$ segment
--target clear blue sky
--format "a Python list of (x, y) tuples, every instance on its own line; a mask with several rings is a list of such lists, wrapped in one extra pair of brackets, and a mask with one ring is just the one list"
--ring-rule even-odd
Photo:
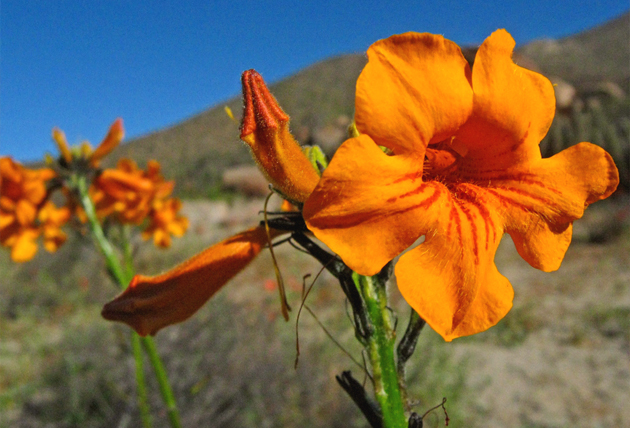
[(46, 151), (55, 152), (50, 136), (53, 125), (65, 130), (71, 144), (86, 139), (97, 145), (115, 118), (123, 117), (128, 137), (139, 136), (183, 120), (240, 93), (240, 72), (254, 67), (270, 82), (276, 81), (326, 57), (339, 54), (365, 51), (372, 42), (396, 33), (411, 31), (439, 33), (462, 45), (479, 44), (496, 28), (506, 28), (520, 45), (537, 38), (566, 36), (597, 25), (629, 10), (628, 0), (529, 1), (341, 1), (189, 1), (5, 0), (0, 3), (0, 155), (10, 155), (22, 161), (41, 158)]

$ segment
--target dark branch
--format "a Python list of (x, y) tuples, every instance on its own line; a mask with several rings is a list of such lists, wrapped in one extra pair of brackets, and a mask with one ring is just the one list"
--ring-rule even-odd
[(336, 376), (336, 380), (352, 399), (364, 415), (372, 428), (382, 428), (383, 426), (381, 413), (376, 404), (369, 399), (364, 388), (357, 380), (353, 378), (350, 371), (344, 371), (341, 376)]

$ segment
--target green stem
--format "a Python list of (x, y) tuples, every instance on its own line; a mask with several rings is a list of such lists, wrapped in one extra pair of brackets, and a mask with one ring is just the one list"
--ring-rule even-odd
[(167, 407), (167, 411), (170, 423), (173, 428), (181, 428), (181, 424), (179, 418), (179, 414), (173, 392), (170, 386), (166, 372), (158, 353), (153, 338), (149, 336), (140, 338), (145, 350), (150, 360), (155, 372), (163, 399)]
[(131, 278), (126, 275), (122, 267), (113, 247), (106, 237), (96, 214), (94, 205), (89, 195), (87, 182), (85, 176), (75, 176), (73, 181), (79, 193), (80, 200), (83, 208), (88, 219), (91, 231), (96, 240), (97, 244), (105, 259), (108, 270), (120, 286), (124, 288), (128, 285)]
[[(107, 267), (110, 273), (123, 290), (127, 287), (134, 275), (131, 252), (127, 234), (123, 233), (125, 264), (124, 269), (113, 247), (105, 235), (96, 214), (94, 204), (89, 196), (86, 178), (82, 176), (74, 176), (73, 183), (78, 191), (80, 200), (88, 220), (91, 231), (95, 238), (97, 245), (105, 258)], [(135, 332), (132, 341), (136, 366), (136, 379), (138, 383), (138, 397), (143, 423), (146, 428), (150, 427), (150, 420), (145, 419), (144, 411), (148, 412), (148, 403), (146, 399), (146, 385), (144, 381), (143, 365), (141, 352), (136, 352), (136, 347), (140, 348), (135, 342), (142, 343), (152, 365), (158, 381), (162, 397), (167, 409), (171, 426), (175, 428), (181, 428), (176, 402), (162, 362), (157, 351), (154, 341), (149, 337), (139, 337)]]
[(150, 409), (148, 403), (148, 397), (146, 385), (142, 355), (142, 348), (140, 336), (136, 332), (132, 332), (132, 345), (135, 362), (138, 405), (139, 407), (143, 428), (152, 428), (152, 423)]
[(353, 279), (365, 302), (369, 321), (373, 328), (367, 338), (367, 348), (372, 368), (372, 372), (375, 394), (376, 398), (380, 405), (382, 414), (383, 428), (407, 428), (407, 424), (399, 382), (397, 367), (394, 354), (395, 336), (394, 323), (388, 306), (385, 282), (378, 276), (367, 277), (353, 273)]

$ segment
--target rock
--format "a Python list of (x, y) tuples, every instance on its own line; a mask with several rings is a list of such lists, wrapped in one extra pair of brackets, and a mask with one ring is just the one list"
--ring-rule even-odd
[(348, 132), (347, 129), (351, 121), (350, 118), (344, 115), (340, 115), (330, 124), (315, 129), (312, 136), (312, 140), (313, 144), (320, 146), (324, 152), (330, 155), (338, 148), (341, 143), (347, 139)]
[(556, 108), (561, 110), (565, 110), (570, 108), (572, 104), (575, 99), (577, 91), (574, 86), (558, 77), (551, 77), (550, 79), (554, 86), (554, 90), (556, 101)]
[(264, 176), (256, 166), (244, 165), (231, 168), (225, 170), (222, 177), (222, 182), (224, 187), (238, 192), (247, 196), (266, 196), (269, 192), (269, 183)]

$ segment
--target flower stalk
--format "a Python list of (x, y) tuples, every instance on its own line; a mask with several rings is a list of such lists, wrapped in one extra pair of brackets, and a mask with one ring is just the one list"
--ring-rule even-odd
[(384, 278), (380, 275), (370, 276), (365, 276), (354, 273), (353, 279), (362, 296), (366, 306), (368, 319), (373, 328), (367, 338), (367, 349), (372, 368), (372, 375), (375, 395), (381, 409), (383, 428), (406, 428), (407, 426), (394, 352), (395, 338), (394, 321), (388, 305), (386, 286)]
[[(146, 353), (155, 373), (163, 400), (166, 406), (170, 424), (174, 428), (181, 428), (179, 414), (173, 392), (167, 377), (166, 371), (157, 351), (154, 341), (151, 337), (141, 337), (134, 331), (132, 339), (132, 345), (136, 367), (136, 377), (138, 393), (138, 399), (142, 422), (145, 428), (151, 427), (151, 421), (143, 369), (142, 348)], [(82, 175), (73, 175), (72, 183), (77, 192), (86, 216), (97, 246), (105, 258), (108, 271), (118, 285), (124, 290), (130, 282), (134, 274), (132, 264), (132, 254), (127, 232), (123, 231), (125, 267), (121, 263), (114, 248), (106, 237), (97, 216), (94, 205), (89, 195), (86, 177)]]

